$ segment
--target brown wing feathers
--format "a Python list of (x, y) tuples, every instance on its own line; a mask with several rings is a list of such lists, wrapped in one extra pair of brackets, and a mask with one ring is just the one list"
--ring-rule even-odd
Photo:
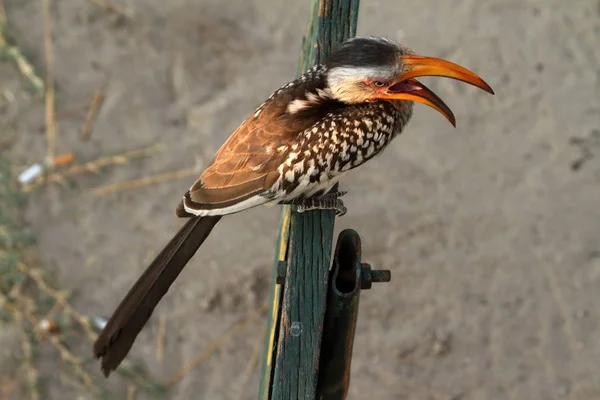
[[(240, 126), (218, 151), (213, 161), (186, 194), (189, 204), (200, 210), (223, 208), (240, 202), (267, 191), (279, 177), (278, 168), (285, 159), (285, 151), (298, 134), (316, 122), (322, 115), (317, 114), (295, 118), (287, 113), (287, 105), (299, 96), (305, 96), (307, 88), (298, 84), (272, 97), (266, 102)], [(120, 364), (129, 351), (135, 339), (151, 315), (154, 309), (189, 260), (208, 236), (221, 216), (190, 218), (150, 265), (121, 302), (94, 344), (94, 354), (102, 360), (102, 370), (106, 376)], [(191, 217), (180, 203), (176, 214), (182, 217)]]
[[(188, 199), (187, 206), (199, 210), (213, 210), (230, 206), (265, 192), (274, 184), (279, 176), (277, 169), (285, 160), (289, 146), (299, 134), (323, 117), (324, 113), (338, 105), (333, 103), (329, 106), (313, 107), (320, 112), (312, 112), (304, 110), (301, 116), (288, 113), (288, 105), (295, 100), (307, 99), (307, 93), (315, 93), (326, 85), (321, 78), (303, 82), (297, 81), (296, 84), (284, 89), (268, 100), (235, 131), (218, 151), (211, 163), (186, 195)], [(180, 204), (181, 216), (189, 215)]]

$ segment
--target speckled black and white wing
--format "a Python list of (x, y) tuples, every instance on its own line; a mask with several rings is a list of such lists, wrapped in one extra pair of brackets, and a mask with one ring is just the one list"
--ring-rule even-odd
[[(280, 176), (270, 192), (270, 196), (284, 201), (310, 197), (318, 192), (326, 192), (348, 171), (361, 165), (382, 151), (402, 129), (411, 114), (411, 103), (406, 103), (395, 105), (385, 100), (330, 109), (324, 117), (302, 132), (294, 142), (290, 144), (285, 159), (278, 169)], [(396, 108), (401, 106), (410, 108), (401, 112)]]

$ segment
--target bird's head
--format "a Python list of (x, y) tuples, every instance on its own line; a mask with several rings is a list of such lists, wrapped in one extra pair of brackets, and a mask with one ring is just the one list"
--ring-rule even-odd
[(451, 110), (439, 97), (415, 78), (421, 76), (437, 76), (453, 78), (474, 85), (494, 95), (492, 88), (473, 72), (451, 62), (436, 58), (419, 56), (409, 49), (385, 38), (367, 37), (356, 37), (345, 42), (331, 54), (326, 62), (327, 70), (327, 84), (334, 98), (349, 105), (378, 100), (412, 101), (422, 103), (432, 107), (441, 113), (455, 126), (455, 119)]

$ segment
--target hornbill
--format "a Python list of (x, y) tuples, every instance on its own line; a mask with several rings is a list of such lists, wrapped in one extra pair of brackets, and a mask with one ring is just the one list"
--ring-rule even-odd
[(122, 362), (159, 301), (223, 215), (232, 214), (267, 203), (293, 204), (299, 212), (315, 209), (334, 209), (339, 216), (346, 212), (340, 192), (328, 193), (345, 174), (380, 153), (405, 127), (412, 115), (414, 102), (434, 107), (455, 126), (455, 117), (447, 105), (435, 94), (415, 78), (422, 76), (437, 76), (453, 78), (473, 85), (493, 94), (491, 87), (471, 71), (445, 60), (417, 55), (409, 49), (389, 39), (376, 37), (355, 37), (341, 44), (324, 63), (316, 65), (299, 77), (276, 91), (250, 115), (224, 143), (199, 178), (184, 195), (176, 210), (177, 217), (189, 218), (133, 286), (107, 323), (94, 344), (94, 355), (102, 360), (102, 369), (106, 377)]

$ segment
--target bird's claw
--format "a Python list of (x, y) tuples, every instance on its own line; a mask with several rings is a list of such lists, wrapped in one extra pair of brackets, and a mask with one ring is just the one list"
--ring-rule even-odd
[(296, 212), (301, 213), (313, 210), (332, 210), (336, 212), (336, 216), (340, 217), (347, 213), (347, 209), (342, 200), (338, 199), (332, 200), (334, 199), (323, 202), (320, 201), (300, 204), (296, 206)]
[(319, 197), (312, 197), (304, 200), (296, 206), (296, 211), (300, 213), (313, 210), (334, 210), (337, 217), (343, 216), (348, 211), (340, 197), (348, 193), (343, 191), (334, 192), (328, 193)]
[(336, 191), (334, 192), (330, 192), (318, 197), (320, 199), (328, 199), (332, 198), (333, 199), (337, 199), (347, 194), (349, 192), (345, 191)]

